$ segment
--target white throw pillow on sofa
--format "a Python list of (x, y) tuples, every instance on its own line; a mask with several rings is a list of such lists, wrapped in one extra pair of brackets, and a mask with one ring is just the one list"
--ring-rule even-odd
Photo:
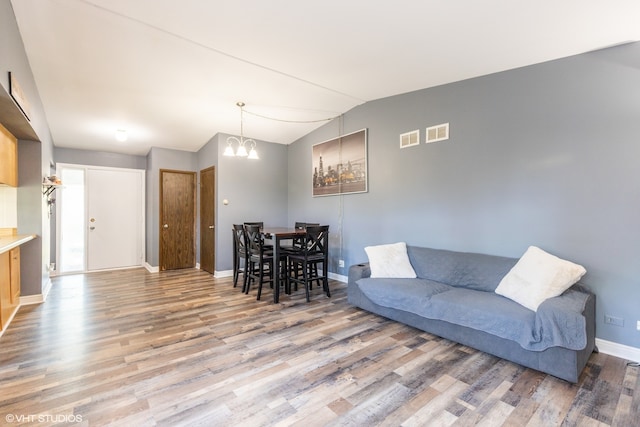
[(522, 257), (503, 279), (495, 290), (496, 293), (504, 296), (518, 303), (531, 310), (535, 311), (542, 302), (549, 298), (558, 296), (579, 280), (587, 272), (583, 266), (561, 259), (534, 246), (530, 246)]
[(416, 274), (408, 258), (406, 243), (400, 242), (398, 243), (373, 246), (369, 246), (364, 248), (369, 260), (371, 275), (372, 278), (416, 278)]

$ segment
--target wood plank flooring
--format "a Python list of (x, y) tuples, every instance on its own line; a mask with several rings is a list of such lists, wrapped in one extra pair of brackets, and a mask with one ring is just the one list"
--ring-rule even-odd
[(637, 367), (626, 366), (625, 360), (602, 354), (593, 354), (577, 386), (352, 307), (346, 302), (346, 285), (333, 281), (330, 299), (315, 287), (310, 304), (305, 302), (304, 291), (282, 296), (280, 304), (273, 305), (268, 287), (261, 302), (233, 287), (230, 279), (218, 279), (198, 270), (167, 271), (153, 274), (141, 269), (54, 277), (52, 290), (46, 304), (22, 307), (0, 341), (0, 425), (237, 426), (502, 426), (640, 426), (640, 376)]

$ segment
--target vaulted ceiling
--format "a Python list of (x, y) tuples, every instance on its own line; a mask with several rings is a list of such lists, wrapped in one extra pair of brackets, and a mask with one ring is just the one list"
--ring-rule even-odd
[[(551, 60), (640, 39), (640, 3), (636, 0), (541, 0), (535, 1), (473, 0), (325, 0), (318, 2), (294, 0), (11, 0), (54, 141), (55, 146), (145, 155), (152, 146), (197, 152), (216, 133), (240, 134), (240, 114), (236, 101), (245, 101), (244, 136), (287, 145), (324, 123), (323, 119), (334, 117), (371, 100)], [(127, 142), (115, 141), (115, 130), (127, 129)]]

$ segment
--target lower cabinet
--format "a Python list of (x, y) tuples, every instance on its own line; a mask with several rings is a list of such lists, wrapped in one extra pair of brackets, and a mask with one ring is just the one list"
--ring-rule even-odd
[(0, 328), (5, 329), (10, 318), (17, 309), (19, 305), (20, 293), (20, 248), (17, 247), (6, 252), (0, 254)]

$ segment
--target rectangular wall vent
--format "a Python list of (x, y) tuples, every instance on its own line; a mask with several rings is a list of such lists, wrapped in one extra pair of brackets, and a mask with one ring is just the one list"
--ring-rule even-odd
[(420, 130), (415, 130), (410, 132), (404, 133), (400, 135), (400, 148), (404, 148), (417, 145), (420, 143)]
[(449, 139), (449, 123), (445, 123), (439, 125), (433, 126), (426, 129), (426, 143), (430, 143)]

